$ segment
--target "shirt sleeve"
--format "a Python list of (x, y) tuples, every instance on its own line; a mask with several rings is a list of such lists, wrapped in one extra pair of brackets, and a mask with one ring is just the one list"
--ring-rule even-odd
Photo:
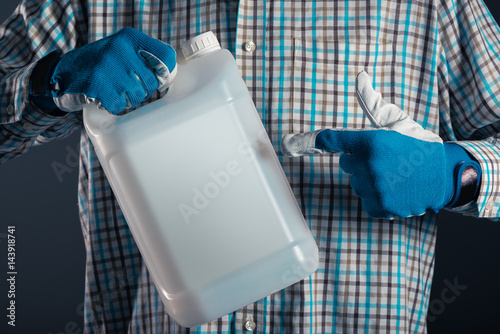
[(500, 30), (491, 14), (482, 0), (442, 0), (438, 8), (438, 23), (440, 46), (439, 82), (441, 130), (440, 135), (446, 140), (455, 141), (467, 150), (480, 164), (483, 172), (481, 182), (480, 191), (477, 201), (457, 210), (465, 214), (481, 217), (496, 218), (500, 216), (500, 100)]
[(59, 49), (66, 52), (81, 46), (85, 42), (86, 22), (85, 7), (77, 0), (23, 0), (14, 12), (0, 27), (0, 164), (7, 160), (26, 152), (33, 146), (58, 138), (65, 137), (75, 130), (81, 127), (81, 116), (76, 113), (70, 113), (63, 116), (51, 116), (38, 108), (29, 100), (29, 81), (33, 70), (39, 60), (55, 49)]

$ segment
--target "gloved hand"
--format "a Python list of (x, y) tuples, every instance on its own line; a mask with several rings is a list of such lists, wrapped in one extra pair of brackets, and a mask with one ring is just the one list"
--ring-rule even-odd
[[(82, 110), (84, 104), (94, 102), (99, 107), (107, 110), (114, 114), (119, 113), (125, 109), (132, 109), (147, 98), (156, 90), (164, 91), (174, 79), (177, 70), (174, 48), (164, 43), (132, 28), (124, 28), (114, 34), (69, 52), (60, 58), (59, 51), (52, 55), (53, 60), (34, 73), (31, 83), (30, 92), (34, 97), (35, 101), (50, 109), (52, 100), (36, 98), (41, 95), (49, 95), (53, 97), (53, 102), (62, 110), (68, 112)], [(40, 72), (44, 73), (43, 90), (39, 87), (34, 87)]]
[(444, 207), (453, 205), (460, 195), (462, 173), (464, 169), (474, 167), (480, 176), (481, 168), (460, 145), (449, 143), (444, 143), (439, 136), (423, 128), (398, 107), (383, 100), (380, 94), (373, 89), (369, 75), (364, 71), (359, 73), (356, 82), (356, 90), (358, 102), (374, 128), (359, 130), (338, 129), (334, 130), (327, 129), (301, 134), (289, 134), (284, 136), (281, 145), (283, 154), (294, 157), (308, 154), (344, 152), (340, 157), (340, 166), (344, 172), (350, 174), (350, 184), (357, 196), (361, 198), (362, 206), (372, 218), (392, 218), (396, 215), (405, 217), (424, 214), (428, 210), (438, 211)]

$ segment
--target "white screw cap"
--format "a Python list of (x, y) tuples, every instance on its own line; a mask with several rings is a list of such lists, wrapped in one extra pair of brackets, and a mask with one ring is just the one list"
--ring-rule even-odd
[(194, 37), (187, 41), (183, 43), (180, 48), (184, 57), (185, 61), (189, 61), (221, 49), (220, 45), (215, 35), (212, 31), (209, 31)]

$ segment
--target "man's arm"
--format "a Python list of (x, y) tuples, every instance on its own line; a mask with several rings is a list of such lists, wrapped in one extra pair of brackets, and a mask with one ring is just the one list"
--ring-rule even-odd
[(24, 0), (14, 12), (0, 27), (0, 163), (26, 152), (33, 146), (58, 138), (64, 137), (80, 127), (80, 116), (76, 114), (58, 113), (50, 113), (34, 104), (30, 96), (30, 81), (35, 70), (53, 50), (58, 49), (65, 51), (69, 51), (85, 43), (86, 27), (84, 9), (78, 0), (67, 1), (51, 0)]
[(482, 1), (478, 0), (442, 0), (438, 8), (439, 39), (442, 49), (440, 57), (440, 79), (439, 83), (440, 95), (440, 116), (444, 124), (452, 123), (452, 127), (442, 127), (440, 135), (443, 139), (453, 141), (465, 148), (480, 164), (482, 173), (480, 189), (477, 200), (459, 209), (460, 212), (477, 216), (495, 218), (500, 216), (500, 143), (498, 139), (500, 131), (500, 29)]

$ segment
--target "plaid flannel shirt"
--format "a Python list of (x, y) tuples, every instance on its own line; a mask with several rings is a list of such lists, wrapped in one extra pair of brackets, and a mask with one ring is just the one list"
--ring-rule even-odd
[[(355, 1), (270, 1), (64, 0), (24, 0), (0, 29), (0, 162), (16, 157), (33, 147), (82, 129), (81, 112), (55, 117), (46, 114), (29, 102), (28, 82), (36, 61), (55, 49), (69, 51), (111, 34), (126, 26), (134, 27), (177, 48), (182, 41), (208, 30), (215, 31), (223, 47), (232, 51), (320, 251), (320, 268), (309, 278), (210, 323), (191, 330), (180, 327), (167, 315), (85, 132), (81, 132), (79, 191), (80, 216), (87, 252), (85, 307), (85, 333), (244, 333), (246, 321), (254, 321), (258, 333), (424, 332), (433, 271), (436, 236), (436, 216), (432, 214), (393, 221), (369, 218), (349, 185), (349, 177), (339, 169), (338, 155), (312, 156), (293, 159), (280, 155), (278, 147), (283, 134), (329, 128), (365, 128), (371, 126), (357, 104), (354, 92), (356, 74), (363, 69), (372, 75), (374, 85), (387, 100), (398, 105), (425, 128), (438, 134), (445, 140), (458, 142), (479, 160), (484, 173), (478, 200), (459, 210), (480, 217), (498, 218), (500, 206), (500, 146), (498, 142), (500, 95), (499, 29), (482, 0)], [(247, 41), (253, 41), (257, 48), (250, 53), (243, 47)], [(161, 97), (156, 93), (150, 100)]]

